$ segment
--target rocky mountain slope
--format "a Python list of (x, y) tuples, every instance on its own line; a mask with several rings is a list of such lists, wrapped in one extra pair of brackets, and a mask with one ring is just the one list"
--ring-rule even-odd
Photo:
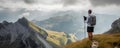
[(39, 27), (33, 23), (29, 21), (24, 17), (22, 18), (21, 18), (17, 21), (13, 23), (11, 21), (10, 23), (6, 21), (4, 21), (1, 23), (0, 24), (0, 48), (61, 48), (65, 45), (69, 43), (73, 43), (71, 42), (75, 41), (75, 39), (71, 37), (74, 37), (70, 35), (65, 34), (67, 33), (54, 31), (44, 29), (39, 26)]
[(6, 21), (5, 21), (2, 23), (0, 23), (0, 48), (52, 48), (51, 44), (50, 46), (49, 44), (46, 40), (47, 36), (48, 36), (47, 32), (40, 28), (35, 25), (27, 20), (27, 19), (23, 17), (24, 18), (19, 19), (18, 21), (14, 23), (10, 23)]
[(119, 33), (120, 33), (120, 18), (118, 19), (112, 23), (111, 28), (110, 30), (106, 32), (106, 34)]

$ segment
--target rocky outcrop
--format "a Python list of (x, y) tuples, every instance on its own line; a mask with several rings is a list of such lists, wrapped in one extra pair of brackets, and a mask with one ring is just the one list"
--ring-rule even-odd
[(111, 34), (114, 33), (120, 33), (120, 18), (116, 20), (112, 23), (111, 28), (110, 30), (105, 33)]
[(18, 20), (18, 21), (14, 23), (10, 23), (6, 21), (5, 21), (2, 23), (0, 23), (0, 48), (53, 48), (47, 43), (46, 39), (48, 34), (46, 33), (47, 32), (42, 29), (36, 26), (30, 22), (25, 18), (24, 17)]

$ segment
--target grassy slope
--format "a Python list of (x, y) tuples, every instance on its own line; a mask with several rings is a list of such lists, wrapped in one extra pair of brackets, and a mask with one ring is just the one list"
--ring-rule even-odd
[(35, 23), (29, 22), (29, 26), (36, 31), (43, 35), (47, 33), (42, 29), (34, 24)]
[[(98, 35), (94, 35), (94, 40), (97, 40), (99, 43), (99, 48), (113, 48), (117, 45), (120, 44), (120, 33), (116, 34), (104, 34)], [(87, 39), (83, 39), (82, 41), (78, 41), (71, 44), (65, 46), (64, 48), (90, 48), (90, 46), (91, 42)], [(119, 47), (120, 47), (120, 46), (119, 45)]]
[(59, 48), (63, 47), (66, 43), (67, 39), (67, 35), (63, 32), (59, 32), (47, 30), (40, 29), (42, 28), (37, 26), (34, 24), (35, 23), (29, 22), (29, 26), (36, 31), (43, 35), (47, 33), (48, 33), (48, 36), (46, 40), (55, 48)]
[(58, 32), (54, 31), (46, 30), (48, 32), (48, 36), (47, 39), (50, 44), (55, 48), (60, 48), (66, 44), (67, 38), (66, 34), (63, 32)]

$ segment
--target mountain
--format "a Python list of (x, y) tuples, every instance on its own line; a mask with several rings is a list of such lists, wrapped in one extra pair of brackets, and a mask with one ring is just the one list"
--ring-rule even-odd
[(107, 34), (120, 33), (120, 18), (116, 20), (112, 23), (111, 28), (109, 31), (105, 32)]
[(6, 21), (5, 21), (1, 23), (0, 24), (0, 48), (52, 48), (51, 44), (50, 46), (46, 39), (48, 35), (47, 32), (33, 24), (33, 23), (29, 21), (24, 17), (18, 20), (18, 21), (14, 23), (10, 23)]
[(33, 21), (34, 23), (46, 29), (57, 31), (62, 32), (69, 33), (78, 32), (80, 28), (81, 27), (77, 27), (81, 24), (80, 23), (76, 21), (80, 20), (76, 17), (78, 16), (72, 16), (67, 15), (63, 16), (60, 16), (52, 17), (46, 20), (42, 21)]
[[(79, 16), (74, 16), (67, 14), (63, 13), (65, 14), (62, 16), (58, 16), (52, 17), (46, 20), (40, 21), (35, 20), (31, 21), (33, 22), (39, 26), (46, 29), (60, 32), (65, 32), (67, 34), (72, 34), (76, 36), (80, 36), (78, 37), (76, 37), (80, 39), (81, 37), (82, 39), (83, 33), (82, 31), (84, 30), (81, 30), (83, 26), (82, 27), (81, 21), (83, 20), (79, 19)], [(77, 33), (77, 34), (76, 35), (76, 33)], [(79, 34), (78, 35), (78, 33), (79, 33)]]
[(9, 48), (7, 47), (12, 48), (61, 48), (65, 45), (69, 43), (71, 43), (75, 41), (74, 37), (71, 35), (67, 35), (66, 33), (62, 32), (53, 31), (44, 29), (39, 26), (39, 27), (33, 23), (29, 21), (24, 17), (22, 18), (21, 18), (17, 21), (13, 23), (11, 22), (4, 21), (1, 23), (0, 24), (0, 48)]

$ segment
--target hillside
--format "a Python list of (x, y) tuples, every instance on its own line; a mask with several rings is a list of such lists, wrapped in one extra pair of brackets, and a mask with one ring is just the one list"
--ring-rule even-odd
[[(112, 23), (111, 28), (110, 30), (103, 34), (94, 35), (94, 40), (97, 40), (99, 43), (99, 48), (120, 48), (120, 19), (118, 19)], [(75, 42), (65, 46), (64, 48), (90, 48), (91, 43), (88, 39), (87, 37), (86, 39), (84, 39), (80, 41)]]
[[(7, 47), (12, 48), (61, 48), (65, 45), (74, 41), (71, 40), (74, 40), (76, 39), (70, 37), (73, 37), (70, 35), (65, 34), (67, 33), (54, 31), (44, 29), (39, 26), (38, 26), (33, 23), (29, 21), (24, 17), (22, 18), (21, 18), (17, 21), (14, 23), (10, 22), (12, 23), (10, 23), (6, 21), (2, 21), (4, 22), (0, 23), (0, 48), (9, 48)], [(68, 39), (68, 35), (69, 37), (70, 39)], [(67, 41), (69, 40), (71, 41)]]
[(50, 45), (54, 47), (52, 48), (61, 48), (65, 45), (75, 42), (76, 40), (75, 36), (71, 34), (67, 34), (63, 32), (52, 31), (50, 30), (46, 30), (47, 34), (48, 32), (47, 40)]
[[(99, 48), (114, 48), (115, 46), (119, 46), (120, 48), (120, 33), (118, 34), (111, 34), (113, 35), (108, 34), (94, 35), (94, 40), (97, 40), (99, 43)], [(87, 39), (83, 39), (83, 40), (75, 42), (71, 44), (65, 46), (64, 48), (90, 48), (91, 42)]]
[(48, 34), (47, 41), (55, 48), (60, 48), (64, 46), (65, 44), (66, 46), (67, 40), (67, 35), (63, 32), (59, 32), (48, 30), (46, 30)]

